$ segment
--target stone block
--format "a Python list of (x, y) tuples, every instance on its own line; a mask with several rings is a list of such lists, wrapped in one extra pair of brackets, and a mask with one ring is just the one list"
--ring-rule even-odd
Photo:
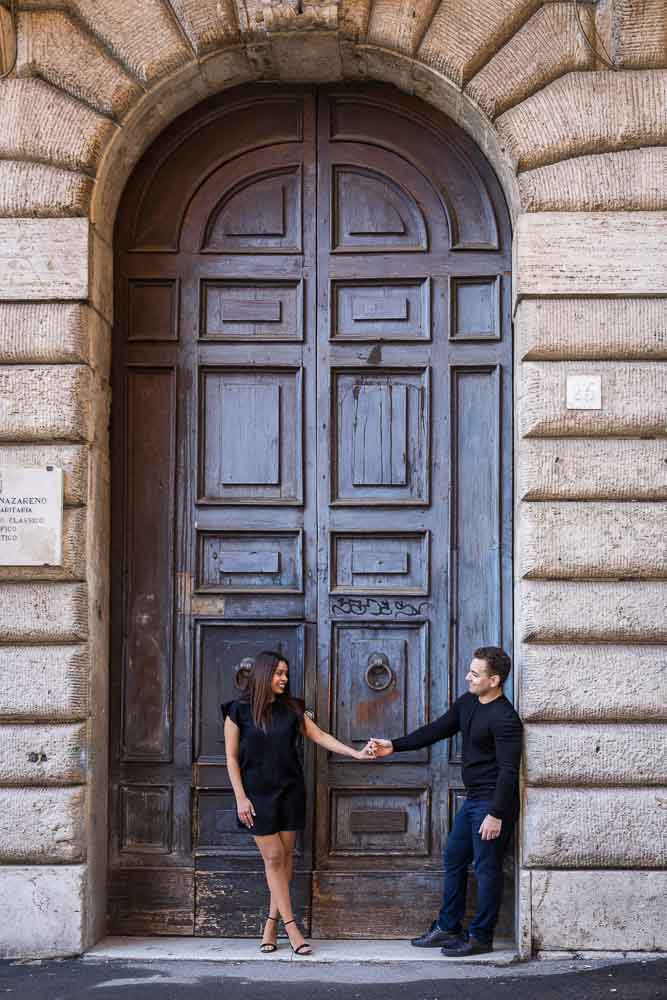
[(0, 786), (5, 787), (80, 785), (86, 781), (88, 730), (84, 723), (68, 724), (41, 724), (27, 725), (6, 723), (0, 726)]
[(371, 0), (339, 0), (339, 25), (342, 35), (348, 38), (359, 39), (365, 38), (370, 16)]
[(298, 83), (322, 83), (340, 80), (342, 76), (341, 60), (337, 36), (331, 32), (313, 32), (308, 35), (306, 40), (300, 34), (276, 34), (271, 41), (271, 49), (277, 74), (282, 81)]
[(39, 864), (80, 862), (85, 860), (85, 788), (53, 788), (49, 789), (15, 788), (0, 788), (0, 862), (12, 864)]
[(79, 721), (87, 718), (90, 660), (87, 645), (29, 645), (25, 646), (0, 646), (0, 719), (22, 721)]
[(198, 55), (238, 40), (239, 34), (235, 7), (232, 0), (171, 0), (171, 4), (176, 13), (191, 44)]
[(667, 499), (667, 440), (603, 439), (523, 439), (518, 457), (517, 478), (518, 497), (524, 500), (584, 500), (641, 501)]
[(265, 39), (268, 33), (285, 33), (327, 29), (336, 30), (338, 23), (338, 0), (307, 0), (297, 3), (292, 0), (244, 0), (243, 4), (236, 4), (241, 35), (247, 40), (253, 41)]
[(60, 440), (83, 441), (89, 437), (91, 420), (90, 405), (93, 388), (92, 374), (87, 367), (75, 365), (50, 365), (41, 367), (18, 366), (0, 366), (0, 441), (45, 441)]
[(67, 581), (86, 580), (86, 508), (66, 508), (63, 513), (62, 538), (62, 564), (58, 566), (0, 566), (0, 581), (23, 581), (38, 580)]
[(527, 788), (523, 815), (523, 840), (522, 863), (528, 867), (555, 868), (659, 868), (667, 866), (667, 840), (664, 835), (667, 812), (667, 789), (630, 789), (624, 788), (602, 789), (555, 789)]
[(523, 215), (518, 218), (515, 236), (516, 269), (515, 290), (517, 296), (582, 295), (589, 296), (612, 295), (661, 295), (667, 285), (667, 254), (664, 249), (667, 232), (667, 212), (620, 212), (590, 213), (544, 212)]
[(86, 445), (48, 444), (1, 444), (0, 449), (0, 466), (41, 467), (52, 465), (63, 469), (64, 477), (64, 506), (83, 504), (87, 501), (88, 465), (89, 454)]
[[(667, 721), (667, 647), (661, 645), (627, 646), (608, 644), (576, 645), (521, 645), (515, 656), (515, 667), (519, 680), (520, 702), (519, 710), (524, 721), (580, 722), (599, 721)], [(604, 676), (604, 694), (600, 690), (600, 677)]]
[(47, 217), (69, 217), (86, 216), (89, 208), (93, 186), (93, 179), (83, 173), (46, 164), (12, 160), (0, 160), (0, 218)]
[(88, 634), (88, 602), (85, 584), (55, 583), (2, 583), (0, 587), (0, 642), (4, 644), (12, 643), (77, 642), (87, 639)]
[(650, 360), (667, 359), (667, 298), (620, 297), (616, 298), (581, 298), (523, 299), (518, 305), (515, 320), (516, 349), (518, 356), (525, 360)]
[[(538, 363), (531, 362), (520, 365), (517, 389), (520, 434), (525, 437), (664, 437), (667, 433), (667, 366), (659, 363), (640, 362), (632, 364), (597, 362)], [(600, 410), (570, 409), (566, 407), (567, 378), (571, 375), (595, 375), (601, 377), (602, 405)]]
[(17, 75), (22, 76), (37, 76), (105, 114), (120, 118), (141, 93), (140, 85), (104, 49), (94, 38), (64, 12), (52, 10), (38, 10), (21, 13), (19, 21)]
[(616, 0), (613, 6), (614, 29), (613, 34), (613, 54), (616, 65), (624, 67), (664, 67), (667, 63), (667, 7), (663, 0)]
[(85, 865), (34, 866), (11, 865), (0, 868), (0, 925), (3, 929), (0, 953), (1, 958), (54, 958), (80, 954), (86, 945), (84, 906), (86, 892), (87, 870)]
[(667, 585), (661, 582), (570, 582), (524, 581), (517, 591), (517, 613), (520, 638), (525, 642), (546, 643), (667, 643)]
[(25, 303), (5, 303), (0, 303), (0, 364), (53, 364), (78, 362), (87, 365), (90, 361), (90, 315), (86, 307), (78, 303), (35, 302)]
[(587, 155), (526, 171), (520, 174), (518, 179), (522, 206), (525, 212), (558, 211), (583, 211), (587, 212), (657, 210), (667, 209), (667, 189), (664, 182), (667, 171), (667, 151), (664, 147), (639, 149)]
[[(591, 54), (578, 29), (573, 7), (570, 3), (550, 3), (541, 7), (490, 59), (471, 80), (465, 90), (490, 118), (495, 118), (560, 76), (578, 69), (588, 69), (591, 64)], [(581, 14), (583, 22), (590, 22), (590, 13), (583, 8)], [(554, 35), (558, 36), (558, 45), (554, 44)]]
[(236, 48), (213, 52), (201, 60), (199, 66), (202, 77), (209, 89), (214, 93), (235, 85), (254, 79), (254, 71), (244, 51)]
[(440, 0), (427, 0), (417, 5), (407, 5), (400, 0), (375, 0), (372, 6), (367, 33), (367, 43), (412, 56), (430, 23)]
[(0, 158), (39, 161), (62, 167), (93, 170), (98, 162), (101, 154), (115, 127), (111, 120), (42, 80), (13, 78), (3, 81), (0, 90)]
[(533, 898), (532, 921), (533, 941), (535, 949), (549, 951), (654, 951), (665, 950), (664, 902), (667, 897), (667, 872), (647, 871), (604, 871), (533, 871), (531, 880)]
[(519, 572), (526, 579), (667, 579), (667, 503), (619, 503), (583, 502), (549, 503), (523, 503), (520, 509)]
[(473, 7), (465, 0), (455, 0), (449, 3), (439, 5), (431, 23), (418, 50), (419, 58), (447, 76), (460, 87), (468, 82), (487, 60), (509, 40), (517, 30), (540, 6), (539, 0), (478, 0)]
[(539, 786), (667, 786), (667, 756), (664, 751), (667, 734), (667, 724), (655, 723), (637, 723), (633, 724), (592, 722), (585, 725), (546, 723), (528, 723), (525, 727), (525, 776), (528, 785)]
[(66, 300), (87, 299), (89, 289), (89, 225), (86, 219), (40, 219), (0, 220), (0, 298), (8, 301), (43, 300)]
[(95, 228), (91, 228), (89, 274), (89, 282), (88, 297), (91, 304), (110, 326), (113, 322), (114, 293), (113, 284), (114, 263), (112, 245), (102, 238)]
[(192, 53), (177, 18), (168, 5), (158, 0), (143, 0), (139, 8), (134, 0), (116, 0), (112, 3), (101, 4), (96, 0), (71, 0), (71, 6), (92, 33), (103, 42), (113, 55), (143, 83), (151, 83), (192, 59)]
[(667, 73), (662, 70), (628, 71), (623, 73), (597, 72), (571, 72), (554, 81), (500, 116), (496, 123), (499, 133), (507, 145), (507, 152), (521, 171), (586, 154), (661, 145), (667, 129), (667, 104), (663, 98), (667, 81)]

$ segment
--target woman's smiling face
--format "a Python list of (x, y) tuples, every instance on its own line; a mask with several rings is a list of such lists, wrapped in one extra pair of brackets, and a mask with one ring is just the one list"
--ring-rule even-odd
[(273, 674), (271, 687), (273, 695), (279, 695), (285, 692), (288, 681), (288, 666), (284, 661), (280, 661), (277, 666)]

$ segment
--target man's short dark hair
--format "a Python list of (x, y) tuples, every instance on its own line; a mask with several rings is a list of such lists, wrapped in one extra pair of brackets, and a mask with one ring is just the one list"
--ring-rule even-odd
[(499, 675), (501, 686), (510, 673), (511, 667), (511, 660), (507, 653), (500, 647), (490, 646), (477, 648), (474, 652), (474, 658), (485, 661), (489, 676)]

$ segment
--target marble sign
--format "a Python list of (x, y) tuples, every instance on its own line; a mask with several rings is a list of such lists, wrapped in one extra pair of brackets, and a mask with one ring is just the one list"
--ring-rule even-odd
[(63, 470), (52, 466), (40, 468), (23, 468), (0, 466), (0, 566), (58, 566), (62, 564), (63, 480)]

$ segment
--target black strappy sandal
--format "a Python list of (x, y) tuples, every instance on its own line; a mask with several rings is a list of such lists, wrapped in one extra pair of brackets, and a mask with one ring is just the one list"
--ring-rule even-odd
[[(274, 953), (277, 949), (277, 945), (272, 942), (265, 942), (263, 941), (260, 945), (260, 952), (265, 954)], [(266, 919), (277, 922), (279, 918), (268, 915)]]
[[(312, 955), (312, 948), (308, 943), (304, 941), (301, 945), (296, 948), (293, 947), (290, 941), (290, 946), (294, 954), (301, 957)], [(284, 923), (285, 928), (289, 924), (294, 923), (295, 925), (297, 920), (293, 919)]]

